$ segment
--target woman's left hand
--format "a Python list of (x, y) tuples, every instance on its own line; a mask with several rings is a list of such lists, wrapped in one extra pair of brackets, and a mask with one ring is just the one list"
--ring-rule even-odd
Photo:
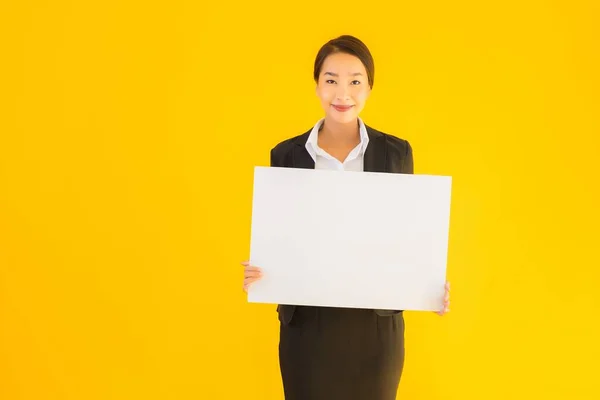
[(447, 280), (445, 287), (444, 308), (440, 311), (435, 312), (437, 315), (442, 316), (449, 312), (450, 310), (450, 284)]

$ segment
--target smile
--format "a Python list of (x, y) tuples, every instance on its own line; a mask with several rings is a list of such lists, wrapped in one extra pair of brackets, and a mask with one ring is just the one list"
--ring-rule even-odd
[(340, 112), (345, 112), (349, 110), (354, 106), (352, 105), (332, 105), (334, 109), (335, 109)]

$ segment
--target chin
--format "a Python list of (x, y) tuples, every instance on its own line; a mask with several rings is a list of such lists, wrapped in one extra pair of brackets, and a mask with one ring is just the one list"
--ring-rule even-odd
[(333, 111), (335, 112), (330, 113), (328, 117), (333, 121), (337, 123), (343, 124), (346, 123), (351, 123), (355, 122), (358, 116), (354, 113), (341, 113), (337, 112)]

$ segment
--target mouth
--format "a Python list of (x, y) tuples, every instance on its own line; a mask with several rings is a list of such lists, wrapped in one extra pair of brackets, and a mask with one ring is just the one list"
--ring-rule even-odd
[(343, 112), (349, 111), (352, 107), (355, 107), (352, 105), (336, 105), (332, 104), (332, 106), (336, 111)]

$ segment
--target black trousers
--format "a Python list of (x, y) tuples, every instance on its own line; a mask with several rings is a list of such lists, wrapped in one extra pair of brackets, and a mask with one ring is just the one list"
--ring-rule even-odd
[(280, 325), (279, 358), (284, 390), (285, 400), (395, 400), (404, 364), (404, 319), (402, 313), (391, 316), (379, 316), (373, 310), (341, 308), (298, 306), (290, 323)]

